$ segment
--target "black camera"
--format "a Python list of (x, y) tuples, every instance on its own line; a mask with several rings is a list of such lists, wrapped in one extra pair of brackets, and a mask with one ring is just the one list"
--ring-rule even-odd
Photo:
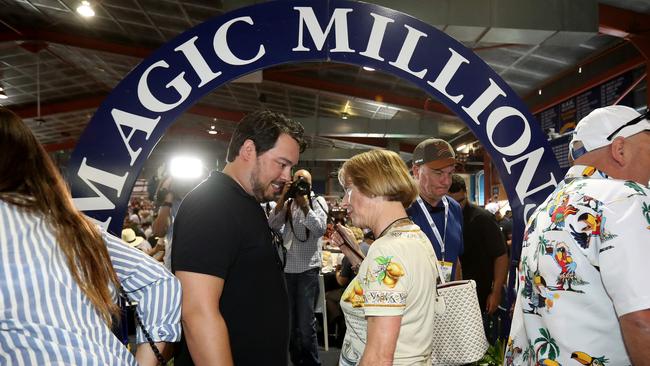
[(329, 212), (329, 215), (334, 225), (340, 223), (343, 225), (347, 224), (346, 223), (347, 213), (347, 209), (343, 207), (332, 207)]
[(311, 191), (311, 186), (309, 182), (303, 177), (298, 177), (298, 179), (292, 182), (288, 190), (285, 195), (284, 199), (286, 200), (290, 198), (295, 198), (299, 196), (309, 195)]

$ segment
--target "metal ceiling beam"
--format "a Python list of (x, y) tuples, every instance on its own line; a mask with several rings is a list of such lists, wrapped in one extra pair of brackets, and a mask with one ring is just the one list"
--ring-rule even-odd
[(326, 80), (298, 76), (281, 71), (268, 70), (264, 70), (263, 75), (263, 80), (267, 81), (271, 81), (287, 85), (300, 87), (310, 89), (317, 91), (325, 91), (374, 101), (384, 103), (421, 110), (430, 111), (450, 115), (456, 115), (439, 102), (434, 102), (429, 99), (412, 98), (403, 96), (385, 93), (374, 90), (361, 88), (356, 86), (337, 83)]
[(565, 100), (575, 96), (590, 89), (626, 72), (642, 66), (646, 63), (645, 58), (638, 56), (628, 61), (607, 70), (604, 72), (600, 73), (595, 77), (560, 94), (558, 94), (552, 99), (541, 104), (536, 105), (530, 109), (533, 114), (534, 114), (553, 106), (554, 106)]
[(319, 135), (323, 135), (335, 137), (365, 137), (388, 138), (426, 138), (439, 135), (438, 124), (429, 121), (415, 120), (386, 120), (363, 118), (350, 118), (345, 120), (338, 118), (330, 118), (312, 117), (310, 118), (300, 118), (296, 119), (304, 126), (306, 134)]
[[(108, 95), (108, 93), (90, 96), (63, 101), (46, 103), (41, 103), (41, 118), (50, 115), (74, 112), (90, 109), (97, 109)], [(238, 123), (245, 114), (245, 112), (225, 110), (202, 104), (198, 104), (189, 108), (187, 113), (219, 119)], [(36, 104), (9, 106), (7, 107), (24, 119), (34, 118), (37, 117), (37, 108)]]
[(609, 35), (621, 38), (626, 38), (631, 35), (637, 35), (650, 31), (650, 15), (638, 13), (629, 10), (623, 9), (608, 5), (603, 4), (599, 4), (599, 32)]
[[(561, 93), (555, 93), (555, 97), (542, 103), (538, 103), (530, 108), (534, 114), (564, 101), (625, 72), (646, 65), (647, 70), (650, 66), (648, 59), (650, 55), (650, 39), (644, 35), (650, 30), (650, 15), (643, 14), (603, 4), (598, 4), (599, 16), (599, 32), (609, 35), (626, 39), (630, 43), (621, 43), (601, 53), (582, 62), (578, 66), (593, 68), (590, 64), (598, 67), (599, 63), (605, 64), (603, 70), (599, 72), (592, 78), (566, 90)], [(575, 75), (575, 70), (571, 69), (564, 72), (538, 88), (543, 89), (561, 81), (565, 81), (571, 74)], [(634, 45), (640, 54), (629, 57), (630, 51), (625, 46), (630, 44)], [(537, 98), (534, 91), (523, 98), (532, 99)], [(610, 64), (620, 59), (619, 64)], [(647, 95), (648, 102), (650, 105), (650, 94)], [(650, 87), (647, 92), (650, 93)]]
[(239, 111), (235, 111), (227, 110), (216, 108), (212, 106), (201, 104), (196, 104), (188, 109), (187, 113), (213, 118), (218, 118), (218, 119), (236, 123), (240, 121), (246, 114), (246, 113)]
[[(327, 148), (307, 148), (300, 156), (300, 162), (309, 161), (345, 161), (360, 153), (370, 151), (370, 149), (349, 149)], [(410, 160), (413, 154), (401, 152), (398, 154), (406, 161)]]
[[(50, 115), (82, 111), (80, 110), (94, 109), (98, 108), (101, 103), (107, 96), (107, 94), (101, 94), (80, 98), (76, 98), (65, 101), (45, 103), (41, 103), (41, 118)], [(26, 105), (6, 106), (23, 119), (34, 118), (38, 116), (36, 104), (30, 104)]]
[[(90, 110), (98, 108), (107, 95), (96, 95), (85, 98), (77, 98), (67, 101), (56, 102), (41, 104), (41, 117), (46, 117), (51, 115)], [(232, 111), (219, 109), (211, 106), (198, 104), (191, 107), (188, 111), (188, 113), (222, 120), (235, 123), (241, 120), (246, 113), (239, 111)], [(337, 136), (338, 137), (331, 136), (330, 138), (339, 140), (380, 147), (386, 147), (386, 140), (378, 138), (368, 138)], [(35, 104), (12, 106), (7, 107), (24, 119), (37, 118), (37, 108)], [(77, 140), (69, 140), (62, 143), (48, 144), (44, 145), (47, 151), (54, 151), (70, 149), (75, 147)], [(172, 126), (169, 131), (173, 133), (185, 134), (187, 130), (180, 130), (176, 129)], [(225, 133), (217, 136), (222, 140), (229, 140), (231, 134)], [(412, 149), (402, 149), (405, 151), (412, 151)]]
[(53, 152), (61, 150), (68, 150), (72, 149), (76, 146), (77, 140), (69, 140), (59, 143), (45, 144), (43, 145), (44, 149), (48, 152)]
[(304, 152), (300, 154), (300, 161), (345, 161), (358, 154), (363, 152), (370, 151), (369, 149), (348, 149), (326, 148), (307, 148)]
[[(600, 17), (600, 32), (622, 38), (628, 39), (644, 57), (646, 65), (646, 76), (650, 71), (650, 36), (647, 35), (650, 30), (650, 15), (637, 13), (632, 11), (601, 4), (599, 5)], [(646, 104), (650, 105), (650, 88), (646, 88)]]
[(444, 29), (446, 33), (461, 42), (510, 43), (536, 45), (553, 33), (558, 32), (551, 40), (555, 45), (575, 45), (576, 39), (585, 39), (596, 33), (598, 25), (597, 0), (562, 0), (550, 1), (528, 0), (430, 0), (426, 1), (416, 0), (373, 0), (374, 3), (410, 14), (427, 23)]
[(343, 141), (361, 145), (368, 145), (377, 147), (382, 148), (386, 148), (388, 144), (387, 139), (383, 138), (369, 137), (360, 137), (338, 136), (333, 136), (323, 135), (322, 137), (330, 139)]
[(71, 34), (33, 29), (17, 29), (18, 33), (10, 31), (0, 32), (0, 42), (41, 41), (60, 44), (80, 48), (106, 52), (122, 55), (140, 58), (147, 58), (155, 49), (139, 46), (134, 46), (124, 45), (112, 42), (107, 42), (101, 39), (81, 36), (78, 34)]

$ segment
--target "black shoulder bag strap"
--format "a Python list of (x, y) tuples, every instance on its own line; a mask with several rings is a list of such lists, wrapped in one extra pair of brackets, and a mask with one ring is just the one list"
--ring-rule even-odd
[[(152, 350), (156, 357), (160, 365), (165, 366), (167, 363), (155, 344), (152, 338), (148, 332), (145, 328), (142, 323), (139, 315), (136, 308), (134, 311), (134, 316), (136, 323), (141, 329)], [(120, 286), (119, 289), (120, 293), (120, 297), (126, 302), (127, 306), (132, 307), (133, 305), (122, 286)]]

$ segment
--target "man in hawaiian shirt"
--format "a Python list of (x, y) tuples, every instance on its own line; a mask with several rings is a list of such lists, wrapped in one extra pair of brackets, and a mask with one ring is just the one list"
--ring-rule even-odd
[[(650, 209), (650, 191), (647, 186), (650, 179), (650, 122), (647, 114), (641, 115), (631, 108), (622, 106), (610, 106), (595, 110), (578, 123), (569, 147), (570, 159), (574, 164), (552, 194), (531, 215), (526, 230), (518, 273), (519, 289), (504, 363), (510, 365), (650, 365)], [(557, 219), (557, 207), (571, 207), (563, 212), (561, 225)]]

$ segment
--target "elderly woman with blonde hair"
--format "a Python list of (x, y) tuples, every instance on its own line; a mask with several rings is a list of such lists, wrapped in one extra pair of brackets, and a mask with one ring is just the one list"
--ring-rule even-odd
[[(437, 273), (432, 246), (424, 233), (408, 217), (405, 210), (416, 199), (418, 192), (405, 164), (395, 152), (382, 150), (375, 150), (354, 156), (343, 165), (339, 173), (339, 180), (345, 189), (343, 205), (347, 210), (354, 226), (370, 229), (377, 236), (366, 257), (361, 263), (358, 274), (343, 293), (340, 303), (346, 318), (347, 332), (343, 343), (339, 365), (429, 365), (433, 335), (434, 302)], [(344, 249), (344, 236), (353, 235), (350, 231), (338, 226), (338, 232), (333, 235), (332, 242)]]

